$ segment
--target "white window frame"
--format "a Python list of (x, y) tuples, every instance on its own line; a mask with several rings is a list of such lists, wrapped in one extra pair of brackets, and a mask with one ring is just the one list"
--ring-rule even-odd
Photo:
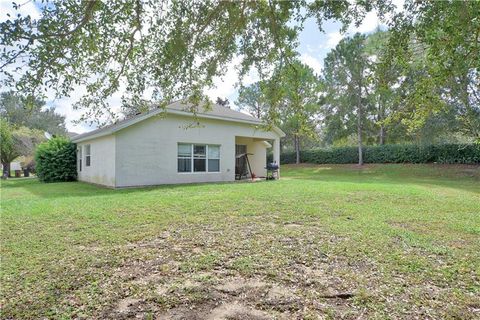
[[(200, 174), (217, 173), (221, 173), (221, 145), (217, 144), (190, 143), (179, 142), (177, 145), (177, 174)], [(191, 163), (190, 171), (184, 172), (179, 171), (178, 163), (178, 159), (190, 159)], [(194, 171), (194, 159), (205, 159), (205, 171)], [(188, 157), (178, 155), (178, 149), (179, 145), (190, 145), (190, 156)], [(205, 146), (205, 158), (196, 158), (194, 154), (194, 146)], [(209, 146), (214, 146), (219, 148), (219, 158), (209, 158)], [(209, 160), (219, 160), (219, 167), (218, 171), (209, 171)]]
[[(91, 145), (89, 144), (87, 144), (83, 147), (85, 147), (85, 167), (90, 167), (91, 165)], [(87, 152), (88, 149), (88, 154)]]

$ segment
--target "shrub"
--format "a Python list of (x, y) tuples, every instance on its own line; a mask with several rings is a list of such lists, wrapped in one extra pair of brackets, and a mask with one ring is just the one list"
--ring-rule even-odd
[[(406, 145), (390, 145), (368, 146), (364, 147), (364, 163), (429, 163), (433, 162), (450, 164), (454, 163), (475, 164), (480, 163), (480, 144), (452, 144), (430, 145), (417, 145), (410, 144)], [(337, 164), (358, 163), (358, 148), (354, 146), (350, 147), (341, 147), (322, 149), (316, 149), (306, 150), (301, 152), (301, 160), (303, 163), (330, 164)], [(295, 163), (295, 152), (289, 152), (281, 154), (281, 163)]]
[(35, 155), (36, 169), (37, 176), (39, 177), (40, 181), (47, 182), (69, 181), (76, 180), (77, 175), (76, 166), (76, 149), (75, 145), (67, 139), (62, 137), (56, 137), (42, 143), (37, 147)]

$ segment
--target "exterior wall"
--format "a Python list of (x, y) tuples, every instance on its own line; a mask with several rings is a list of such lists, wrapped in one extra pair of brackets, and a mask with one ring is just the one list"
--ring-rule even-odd
[(258, 177), (262, 177), (266, 176), (267, 172), (265, 168), (266, 166), (266, 156), (267, 152), (266, 143), (262, 140), (258, 140), (253, 138), (241, 137), (236, 137), (236, 144), (247, 145), (247, 153), (251, 153), (254, 155), (248, 155), (249, 160), (252, 172)]
[[(192, 127), (192, 118), (178, 115), (169, 115), (164, 118), (153, 117), (119, 131), (115, 135), (115, 146), (116, 150), (115, 165), (116, 186), (121, 187), (163, 184), (226, 181), (233, 181), (235, 177), (235, 144), (236, 136), (254, 137), (261, 139), (279, 139), (278, 134), (257, 129), (251, 125), (211, 119), (200, 119), (200, 126)], [(188, 173), (177, 173), (177, 147), (178, 143), (220, 144), (220, 172)], [(260, 158), (260, 153), (265, 154), (265, 147), (260, 151), (261, 143), (252, 143)], [(262, 160), (254, 163), (256, 170), (265, 166), (265, 155)]]
[[(116, 186), (115, 179), (115, 148), (116, 140), (114, 135), (112, 135), (77, 143), (77, 148), (83, 147), (82, 156), (82, 170), (79, 172), (78, 163), (77, 159), (77, 168), (78, 180), (98, 184), (114, 187)], [(90, 166), (86, 166), (86, 160), (85, 162), (86, 155), (84, 146), (90, 144), (91, 156), (91, 162)]]

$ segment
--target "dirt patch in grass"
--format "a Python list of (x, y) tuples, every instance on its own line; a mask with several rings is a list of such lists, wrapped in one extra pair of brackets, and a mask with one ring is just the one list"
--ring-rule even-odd
[(247, 289), (260, 289), (266, 287), (267, 285), (265, 282), (258, 279), (247, 279), (240, 277), (231, 277), (233, 278), (228, 278), (224, 280), (220, 284), (215, 287), (215, 289), (232, 295), (237, 295), (243, 291)]
[[(117, 307), (99, 312), (102, 316), (113, 317), (145, 316), (149, 312), (152, 316), (169, 319), (246, 319), (301, 318), (317, 314), (331, 314), (335, 317), (343, 317), (348, 314), (361, 315), (356, 310), (354, 297), (360, 286), (357, 280), (368, 284), (371, 270), (362, 262), (356, 263), (337, 257), (331, 258), (318, 249), (318, 245), (324, 243), (338, 243), (331, 236), (323, 233), (313, 224), (297, 224), (294, 229), (303, 228), (301, 235), (291, 237), (287, 235), (291, 231), (280, 223), (274, 233), (270, 232), (272, 227), (259, 223), (252, 223), (244, 226), (231, 224), (223, 225), (224, 232), (219, 233), (216, 226), (195, 227), (190, 226), (177, 229), (176, 235), (165, 241), (151, 240), (152, 245), (139, 244), (136, 250), (147, 250), (141, 254), (157, 258), (141, 260), (134, 263), (128, 262), (113, 276), (133, 295), (110, 303)], [(175, 245), (182, 250), (171, 250)], [(234, 264), (241, 259), (242, 264)], [(200, 247), (198, 239), (202, 239)]]

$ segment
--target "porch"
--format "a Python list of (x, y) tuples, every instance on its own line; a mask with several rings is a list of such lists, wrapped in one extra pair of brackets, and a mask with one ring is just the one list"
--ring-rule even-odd
[[(257, 178), (261, 179), (267, 177), (267, 155), (271, 149), (273, 155), (273, 162), (279, 165), (280, 161), (280, 139), (270, 139), (254, 137), (249, 137), (235, 136), (235, 179), (237, 180)], [(280, 170), (278, 170), (277, 177), (279, 178), (280, 174)]]

